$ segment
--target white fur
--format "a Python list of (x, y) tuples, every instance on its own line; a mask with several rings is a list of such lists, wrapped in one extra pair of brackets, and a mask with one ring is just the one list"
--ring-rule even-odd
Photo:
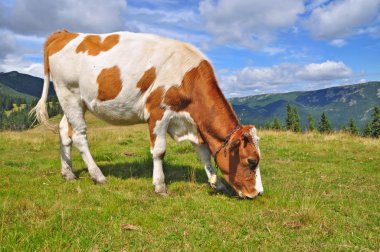
[(166, 188), (163, 169), (163, 156), (166, 150), (166, 134), (168, 125), (172, 112), (170, 111), (165, 111), (163, 118), (159, 121), (157, 121), (153, 132), (156, 136), (155, 143), (151, 151), (153, 158), (153, 184), (157, 193), (166, 193)]
[(263, 185), (262, 183), (260, 171), (260, 169), (259, 165), (256, 169), (256, 179), (255, 190), (261, 195), (264, 191)]
[[(51, 56), (49, 60), (52, 77), (58, 89), (62, 85), (66, 86), (79, 87), (78, 95), (80, 95), (88, 110), (104, 120), (114, 124), (133, 124), (146, 121), (149, 115), (145, 109), (146, 100), (152, 91), (159, 87), (163, 87), (165, 91), (172, 86), (177, 86), (181, 84), (183, 77), (185, 73), (198, 66), (206, 57), (192, 46), (185, 43), (148, 34), (137, 34), (126, 32), (121, 32), (118, 44), (108, 51), (102, 52), (95, 56), (88, 56), (87, 52), (75, 53), (76, 48), (83, 40), (86, 34), (81, 34), (76, 38), (71, 41), (59, 52)], [(105, 68), (110, 68), (117, 65), (121, 71), (122, 89), (118, 96), (112, 100), (102, 102), (97, 99), (97, 84), (96, 80), (101, 71)], [(146, 70), (154, 66), (156, 70), (156, 78), (152, 86), (142, 95), (136, 84)], [(103, 39), (109, 34), (101, 35)]]
[(171, 136), (172, 138), (178, 142), (186, 141), (187, 140), (193, 143), (198, 144), (199, 142), (198, 138), (198, 134), (196, 125), (194, 121), (188, 112), (181, 112), (175, 113), (176, 112), (172, 113), (168, 127), (168, 132)]
[[(264, 192), (263, 184), (262, 183), (260, 171), (260, 167), (258, 166), (256, 169), (256, 175), (255, 190), (261, 194)], [(257, 135), (256, 133), (256, 129), (254, 126), (251, 131), (251, 137), (252, 135), (253, 142), (259, 154), (260, 157), (261, 155), (259, 144), (260, 139)]]
[(72, 169), (71, 154), (72, 140), (69, 136), (69, 131), (68, 122), (66, 116), (63, 116), (60, 122), (59, 127), (60, 138), (61, 150), (61, 173), (64, 178), (68, 180), (70, 180), (75, 179), (75, 175), (73, 173)]

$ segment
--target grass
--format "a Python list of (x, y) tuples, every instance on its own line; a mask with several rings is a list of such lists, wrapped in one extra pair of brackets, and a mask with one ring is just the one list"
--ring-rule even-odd
[(132, 250), (239, 251), (272, 250), (277, 251), (318, 251), (323, 250), (346, 251), (379, 251), (380, 244), (380, 141), (355, 137), (343, 134), (321, 135), (312, 133), (303, 135), (286, 132), (260, 131), (262, 152), (261, 169), (265, 192), (263, 196), (251, 201), (213, 193), (207, 184), (207, 178), (190, 144), (186, 143), (178, 144), (169, 140), (165, 164), (165, 173), (170, 195), (166, 197), (156, 195), (151, 184), (152, 162), (149, 152), (148, 130), (145, 125), (122, 127), (109, 126), (90, 117), (88, 118), (90, 147), (96, 161), (108, 179), (107, 185), (94, 185), (77, 151), (73, 151), (73, 165), (79, 180), (66, 183), (60, 175), (59, 143), (57, 135), (39, 128), (23, 132), (0, 132), (0, 251), (128, 251)]

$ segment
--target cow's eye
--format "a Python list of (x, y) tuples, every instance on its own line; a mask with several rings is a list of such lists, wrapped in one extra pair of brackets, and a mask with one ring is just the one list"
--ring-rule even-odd
[(250, 169), (253, 170), (255, 169), (258, 163), (258, 162), (257, 160), (252, 158), (248, 158), (248, 164)]

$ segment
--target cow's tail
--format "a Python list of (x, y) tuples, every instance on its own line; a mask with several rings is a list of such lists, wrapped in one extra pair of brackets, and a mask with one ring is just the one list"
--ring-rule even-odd
[(46, 47), (45, 45), (44, 56), (44, 82), (43, 87), (42, 94), (40, 99), (34, 108), (33, 107), (29, 113), (29, 116), (34, 117), (35, 117), (35, 121), (39, 122), (39, 123), (44, 125), (47, 129), (57, 132), (58, 130), (57, 126), (53, 125), (54, 124), (49, 123), (49, 117), (47, 109), (47, 103), (50, 81), (50, 80), (49, 58), (46, 51)]

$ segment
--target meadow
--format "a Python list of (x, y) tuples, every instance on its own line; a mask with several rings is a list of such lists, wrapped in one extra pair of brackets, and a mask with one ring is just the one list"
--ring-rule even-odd
[[(289, 132), (259, 131), (261, 139), (261, 170), (265, 193), (255, 200), (241, 200), (231, 194), (215, 194), (207, 183), (207, 177), (190, 143), (174, 143), (170, 138), (165, 159), (165, 172), (169, 193), (168, 197), (156, 195), (152, 185), (152, 161), (149, 150), (149, 138), (146, 124), (124, 127), (110, 126), (91, 117), (87, 117), (90, 148), (95, 159), (109, 181), (104, 185), (94, 185), (77, 150), (73, 150), (73, 167), (78, 180), (70, 182), (64, 181), (60, 175), (59, 136), (40, 127), (22, 132), (0, 132), (0, 251), (214, 251), (218, 250), (225, 251), (380, 251), (380, 140), (356, 137), (341, 133), (326, 135), (315, 133), (298, 134)], [(56, 124), (60, 119), (54, 118)]]

